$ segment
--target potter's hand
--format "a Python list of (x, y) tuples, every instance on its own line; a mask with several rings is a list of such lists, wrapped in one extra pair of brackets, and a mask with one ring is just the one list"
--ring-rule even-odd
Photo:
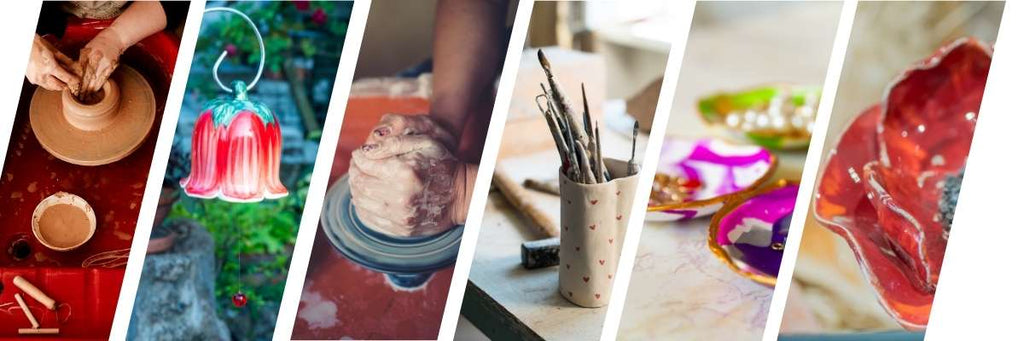
[(433, 120), (427, 115), (409, 115), (385, 114), (377, 126), (375, 126), (367, 140), (367, 144), (377, 143), (395, 136), (414, 135), (423, 135), (431, 138), (441, 143), (443, 147), (449, 150), (454, 150), (457, 145), (454, 136)]
[(393, 135), (364, 145), (353, 153), (349, 171), (349, 180), (353, 195), (353, 204), (360, 219), (368, 224), (393, 235), (408, 236), (433, 235), (465, 222), (477, 166), (460, 163), (439, 140), (426, 135)]
[(145, 38), (165, 28), (167, 24), (167, 18), (162, 6), (159, 2), (151, 1), (137, 1), (131, 3), (112, 24), (101, 32), (80, 51), (79, 63), (83, 69), (83, 92), (88, 93), (94, 92), (100, 89), (118, 65), (120, 57), (128, 47), (134, 45)]
[(120, 37), (118, 30), (114, 27), (109, 27), (103, 30), (94, 38), (80, 51), (79, 64), (83, 71), (82, 84), (82, 93), (93, 93), (99, 90), (119, 64), (119, 59), (121, 55), (127, 47)]
[(26, 77), (31, 83), (52, 91), (61, 91), (70, 86), (76, 93), (81, 82), (80, 77), (72, 72), (74, 63), (73, 61), (40, 36), (36, 35), (33, 41), (29, 64), (28, 68), (26, 72)]

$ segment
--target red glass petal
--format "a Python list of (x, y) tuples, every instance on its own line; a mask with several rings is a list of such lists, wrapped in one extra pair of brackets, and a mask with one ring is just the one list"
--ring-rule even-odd
[(191, 171), (189, 176), (181, 181), (185, 193), (190, 196), (204, 198), (211, 198), (218, 195), (220, 175), (217, 170), (218, 146), (218, 129), (214, 126), (211, 111), (207, 110), (200, 115), (196, 122), (192, 138), (192, 152)]
[(221, 140), (221, 147), (226, 158), (222, 182), (222, 192), (224, 200), (244, 202), (261, 200), (264, 189), (262, 169), (266, 166), (262, 163), (262, 146), (266, 133), (262, 122), (257, 115), (250, 112), (241, 112), (233, 119), (224, 134), (225, 138)]
[(280, 129), (279, 122), (276, 120), (267, 126), (267, 146), (264, 150), (267, 160), (265, 169), (266, 173), (264, 179), (267, 193), (266, 198), (277, 198), (286, 196), (288, 192), (284, 185), (281, 183), (279, 171), (281, 162), (282, 142), (282, 137)]

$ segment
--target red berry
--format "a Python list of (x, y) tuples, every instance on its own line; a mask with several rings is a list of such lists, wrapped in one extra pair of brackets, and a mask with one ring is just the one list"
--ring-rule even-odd
[(237, 53), (237, 47), (233, 44), (228, 43), (225, 47), (225, 51), (227, 52), (227, 56), (230, 57), (234, 57)]
[(313, 23), (319, 25), (323, 25), (327, 20), (327, 15), (325, 11), (321, 8), (317, 8), (311, 16), (311, 19)]
[(238, 308), (244, 307), (246, 305), (247, 301), (248, 300), (246, 295), (240, 291), (239, 290), (232, 298), (232, 303)]

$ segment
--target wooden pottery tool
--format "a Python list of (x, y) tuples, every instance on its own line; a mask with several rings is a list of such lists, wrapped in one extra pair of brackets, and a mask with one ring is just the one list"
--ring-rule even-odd
[(59, 328), (19, 328), (18, 331), (19, 334), (28, 335), (52, 335), (59, 334)]
[(539, 209), (527, 200), (527, 190), (513, 180), (502, 169), (496, 169), (493, 175), (492, 181), (494, 184), (513, 207), (530, 221), (533, 228), (541, 237), (553, 237), (559, 235), (558, 229), (554, 223)]
[(559, 191), (558, 186), (556, 180), (547, 181), (532, 179), (526, 179), (523, 184), (523, 187), (533, 190), (553, 195), (559, 195)]
[(16, 276), (13, 280), (14, 285), (50, 310), (56, 310), (57, 302), (44, 293), (38, 288), (20, 276)]
[(14, 296), (17, 302), (24, 313), (26, 317), (30, 322), (33, 329), (37, 329), (40, 326), (37, 320), (31, 312), (31, 311), (20, 294), (21, 293), (15, 293)]
[(29, 110), (30, 122), (35, 136), (43, 148), (55, 157), (69, 163), (85, 166), (96, 166), (116, 162), (130, 155), (144, 142), (155, 120), (156, 100), (149, 84), (140, 73), (128, 66), (121, 65), (111, 75), (94, 102), (83, 103), (67, 89), (63, 91), (53, 91), (38, 87), (32, 97)]

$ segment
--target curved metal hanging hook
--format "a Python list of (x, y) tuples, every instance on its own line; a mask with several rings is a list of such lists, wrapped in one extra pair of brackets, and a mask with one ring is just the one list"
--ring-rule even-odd
[[(249, 24), (256, 36), (260, 49), (260, 60), (257, 72), (253, 80), (247, 85), (246, 90), (251, 90), (260, 79), (264, 68), (265, 58), (265, 49), (262, 37), (257, 27), (251, 19), (247, 15), (240, 11), (233, 8), (223, 7), (213, 7), (205, 10), (203, 14), (218, 11), (222, 11), (236, 14), (240, 16)], [(220, 55), (213, 67), (212, 71), (214, 79), (219, 86), (224, 90), (230, 93), (234, 93), (232, 89), (224, 85), (219, 78), (218, 73), (219, 68), (223, 61), (229, 53), (225, 50)]]

